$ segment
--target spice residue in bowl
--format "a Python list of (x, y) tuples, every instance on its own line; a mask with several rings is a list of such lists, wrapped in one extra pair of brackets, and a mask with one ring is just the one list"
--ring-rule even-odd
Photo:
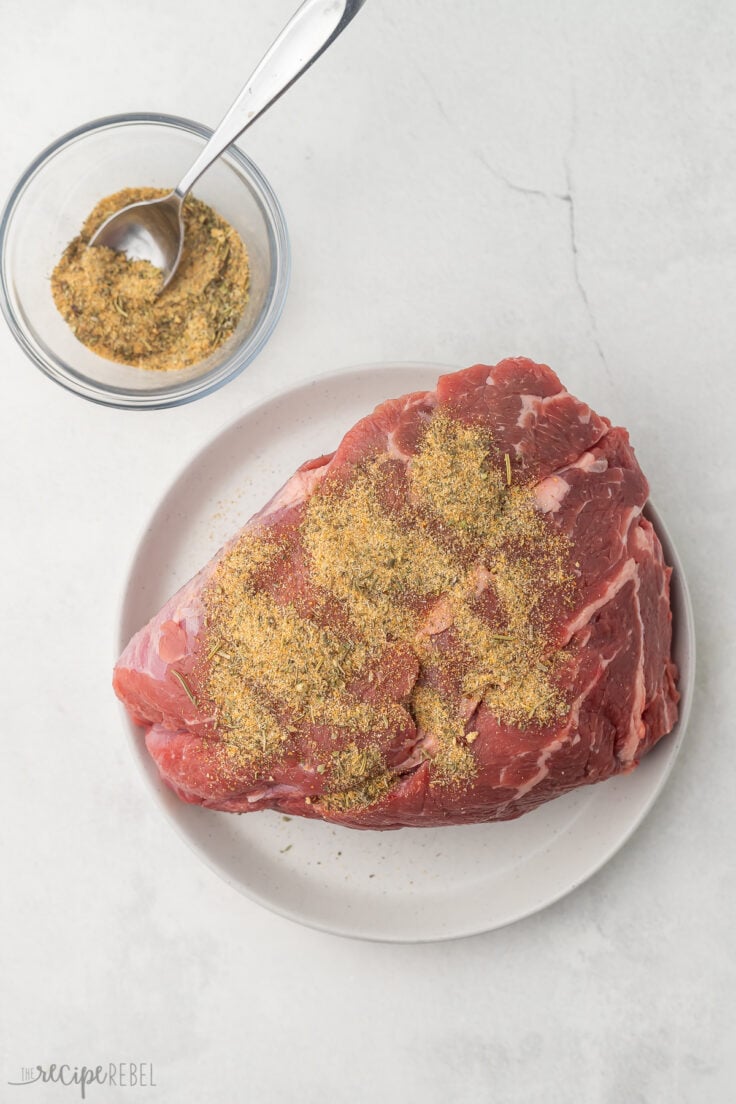
[(182, 258), (173, 281), (161, 292), (162, 272), (148, 261), (132, 260), (105, 247), (89, 247), (88, 241), (106, 218), (126, 205), (167, 195), (166, 189), (128, 188), (106, 197), (97, 204), (85, 222), (78, 236), (68, 245), (50, 280), (54, 302), (80, 342), (102, 357), (141, 368), (166, 371), (180, 369), (205, 359), (230, 337), (245, 309), (249, 291), (249, 265), (246, 247), (233, 227), (204, 202), (188, 196), (183, 207), (185, 230)]

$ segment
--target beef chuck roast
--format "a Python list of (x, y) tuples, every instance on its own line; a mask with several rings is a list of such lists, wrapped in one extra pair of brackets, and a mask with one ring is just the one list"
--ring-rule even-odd
[(362, 828), (382, 829), (512, 819), (571, 789), (628, 771), (672, 728), (677, 716), (676, 670), (670, 657), (669, 575), (658, 537), (642, 511), (649, 491), (626, 435), (565, 391), (550, 368), (519, 358), (443, 376), (434, 390), (387, 401), (349, 430), (333, 454), (304, 464), (266, 506), (130, 642), (114, 670), (114, 688), (135, 722), (146, 728), (146, 745), (166, 783), (185, 801), (232, 812), (272, 809)]

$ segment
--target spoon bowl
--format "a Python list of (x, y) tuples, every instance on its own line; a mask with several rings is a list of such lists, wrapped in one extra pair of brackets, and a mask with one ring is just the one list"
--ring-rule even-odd
[(169, 284), (177, 268), (182, 252), (184, 230), (182, 214), (182, 200), (174, 191), (164, 197), (136, 202), (109, 216), (97, 230), (90, 240), (90, 245), (106, 247), (117, 252), (124, 253), (130, 260), (146, 260), (162, 271), (164, 277), (161, 290)]

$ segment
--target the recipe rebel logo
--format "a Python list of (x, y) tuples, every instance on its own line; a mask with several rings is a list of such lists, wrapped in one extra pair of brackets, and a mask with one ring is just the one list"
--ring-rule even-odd
[(23, 1087), (34, 1084), (55, 1084), (67, 1087), (77, 1087), (82, 1100), (87, 1100), (87, 1090), (94, 1086), (103, 1086), (135, 1089), (156, 1088), (157, 1084), (155, 1080), (153, 1064), (149, 1062), (110, 1062), (93, 1066), (52, 1063), (46, 1066), (38, 1065), (20, 1067), (20, 1078), (8, 1080), (7, 1085), (15, 1087)]

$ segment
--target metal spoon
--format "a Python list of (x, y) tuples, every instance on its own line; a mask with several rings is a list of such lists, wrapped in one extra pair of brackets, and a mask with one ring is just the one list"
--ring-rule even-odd
[(256, 68), (238, 97), (191, 167), (173, 191), (162, 198), (134, 203), (113, 214), (100, 226), (90, 240), (89, 246), (105, 246), (130, 258), (148, 260), (164, 273), (163, 290), (173, 278), (181, 256), (184, 231), (182, 212), (183, 202), (193, 185), (218, 157), (277, 99), (306, 71), (339, 35), (362, 7), (365, 0), (304, 0)]

